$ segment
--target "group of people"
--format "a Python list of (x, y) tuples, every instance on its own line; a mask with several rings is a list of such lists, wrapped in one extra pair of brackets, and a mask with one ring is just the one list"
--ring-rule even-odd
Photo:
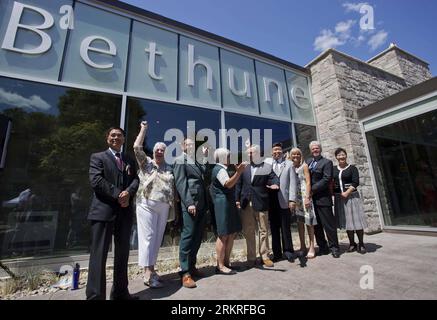
[[(106, 135), (108, 150), (91, 155), (89, 176), (94, 195), (88, 217), (91, 222), (91, 243), (88, 281), (86, 291), (87, 299), (106, 299), (106, 262), (111, 239), (114, 234), (114, 275), (110, 299), (138, 299), (129, 293), (127, 267), (129, 256), (129, 239), (135, 211), (138, 225), (138, 263), (144, 270), (144, 284), (152, 288), (160, 288), (164, 284), (154, 268), (167, 222), (174, 219), (176, 206), (180, 206), (182, 225), (179, 248), (180, 273), (182, 286), (189, 288), (196, 288), (195, 279), (203, 276), (196, 266), (196, 257), (200, 247), (208, 209), (214, 214), (216, 229), (216, 274), (234, 275), (239, 269), (230, 262), (234, 239), (240, 231), (246, 240), (247, 252), (246, 268), (255, 267), (258, 253), (264, 267), (273, 267), (275, 262), (285, 258), (292, 263), (297, 256), (313, 259), (318, 255), (331, 253), (336, 259), (340, 256), (337, 228), (346, 229), (350, 243), (349, 251), (366, 252), (363, 239), (364, 230), (367, 226), (362, 202), (357, 189), (359, 185), (359, 173), (356, 167), (347, 163), (347, 152), (341, 148), (334, 151), (338, 164), (335, 168), (332, 162), (321, 155), (321, 144), (316, 141), (310, 143), (312, 157), (305, 161), (300, 149), (294, 148), (285, 155), (280, 142), (273, 145), (271, 158), (261, 160), (259, 145), (250, 145), (247, 150), (248, 161), (232, 166), (230, 162), (230, 151), (222, 147), (214, 151), (215, 164), (212, 168), (191, 158), (195, 147), (195, 142), (186, 137), (182, 145), (183, 152), (172, 165), (167, 164), (164, 157), (166, 145), (160, 141), (153, 147), (153, 158), (148, 157), (142, 148), (149, 125), (143, 121), (133, 147), (136, 161), (121, 151), (125, 140), (125, 132), (120, 128), (110, 128)], [(300, 243), (300, 248), (296, 253), (292, 244), (291, 223), (297, 220)], [(305, 225), (308, 232), (308, 247), (305, 240)], [(210, 185), (206, 183), (208, 176), (212, 179)], [(269, 243), (269, 233), (272, 239), (272, 249)], [(353, 239), (356, 232), (359, 244)], [(315, 240), (319, 248), (316, 254)]]

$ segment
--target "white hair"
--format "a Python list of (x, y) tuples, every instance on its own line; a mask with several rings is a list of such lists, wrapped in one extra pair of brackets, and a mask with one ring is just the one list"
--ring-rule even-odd
[(319, 146), (320, 150), (321, 151), (322, 151), (322, 147), (320, 142), (318, 141), (311, 141), (309, 145), (309, 149), (311, 150), (312, 146), (316, 145)]
[(214, 156), (216, 163), (226, 164), (225, 163), (227, 162), (227, 158), (230, 153), (230, 152), (228, 149), (224, 148), (219, 148), (214, 151)]
[(167, 147), (165, 143), (161, 142), (157, 142), (157, 144), (156, 142), (153, 148), (153, 153), (155, 153), (155, 151), (159, 148), (165, 149), (164, 150), (165, 152), (166, 147)]

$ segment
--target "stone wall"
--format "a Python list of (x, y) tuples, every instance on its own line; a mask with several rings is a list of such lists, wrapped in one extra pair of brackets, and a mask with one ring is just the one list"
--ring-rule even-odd
[(403, 73), (395, 50), (390, 50), (373, 60), (368, 62), (371, 65), (377, 67), (400, 77), (403, 77)]
[(407, 85), (412, 86), (427, 80), (431, 78), (432, 76), (429, 69), (429, 65), (425, 62), (410, 54), (394, 45), (391, 46), (391, 47), (379, 56), (369, 61), (369, 64), (387, 71), (405, 79)]
[(416, 58), (401, 51), (398, 51), (397, 53), (399, 61), (403, 76), (407, 83), (407, 85), (412, 86), (432, 78), (429, 68), (428, 64)]
[(372, 103), (382, 99), (406, 88), (407, 84), (404, 79), (368, 64), (333, 50), (329, 50), (327, 54), (321, 57), (309, 66), (312, 79), (312, 90), (315, 112), (324, 155), (335, 163), (334, 150), (338, 147), (344, 147), (348, 153), (349, 162), (356, 165), (360, 172), (360, 191), (364, 201), (364, 205), (369, 225), (367, 232), (375, 232), (381, 230), (381, 225), (376, 203), (376, 199), (371, 180), (368, 161), (365, 150), (364, 140), (358, 120), (357, 110)]

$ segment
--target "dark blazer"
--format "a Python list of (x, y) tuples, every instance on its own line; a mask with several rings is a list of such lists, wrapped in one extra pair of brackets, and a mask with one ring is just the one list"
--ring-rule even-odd
[(197, 210), (207, 209), (207, 198), (205, 182), (206, 166), (198, 163), (197, 162), (192, 164), (187, 161), (187, 155), (183, 153), (183, 155), (175, 159), (173, 170), (173, 172), (175, 179), (175, 183), (181, 202), (182, 210), (187, 212), (188, 206), (195, 205)]
[[(331, 192), (330, 187), (333, 177), (333, 165), (332, 161), (322, 157), (318, 161), (316, 167), (312, 171), (310, 170), (311, 179), (311, 183), (312, 199), (314, 204), (320, 206), (331, 206), (333, 205)], [(313, 158), (310, 158), (305, 161), (309, 166), (313, 159)]]
[[(107, 221), (111, 221), (115, 219), (116, 214), (122, 210), (127, 210), (132, 214), (132, 203), (139, 186), (139, 179), (137, 175), (137, 170), (136, 163), (125, 154), (122, 153), (123, 167), (123, 172), (118, 169), (114, 156), (109, 149), (106, 151), (92, 154), (90, 159), (89, 178), (94, 194), (88, 216), (88, 220)], [(124, 190), (128, 191), (130, 195), (130, 203), (128, 208), (121, 208), (118, 202), (118, 195)]]
[(339, 177), (340, 171), (337, 167), (334, 167), (333, 173), (334, 183), (334, 193), (339, 193), (344, 192), (350, 187), (348, 186), (353, 186), (356, 190), (359, 185), (359, 172), (357, 168), (353, 165), (350, 165), (348, 168), (343, 171), (342, 176), (342, 181), (343, 189), (341, 189), (340, 181)]
[(273, 171), (271, 165), (264, 162), (257, 168), (255, 176), (253, 177), (253, 181), (251, 181), (251, 165), (247, 166), (236, 185), (235, 189), (236, 201), (240, 203), (242, 210), (252, 201), (253, 208), (258, 211), (266, 211), (269, 207), (269, 189), (265, 186), (275, 184), (279, 186), (279, 179)]

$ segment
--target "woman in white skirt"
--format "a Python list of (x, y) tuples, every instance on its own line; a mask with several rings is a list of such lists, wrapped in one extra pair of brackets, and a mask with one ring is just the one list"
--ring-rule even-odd
[(169, 211), (174, 212), (172, 209), (174, 197), (174, 179), (172, 168), (165, 163), (164, 156), (166, 145), (161, 142), (156, 143), (153, 149), (153, 160), (147, 156), (143, 150), (143, 144), (148, 126), (146, 121), (142, 121), (140, 131), (134, 143), (134, 151), (139, 167), (138, 175), (140, 179), (140, 184), (137, 192), (136, 205), (136, 210), (138, 233), (138, 262), (139, 266), (144, 267), (144, 284), (152, 288), (159, 288), (163, 286), (162, 282), (159, 277), (154, 268), (162, 241), (167, 221), (174, 218), (169, 216)]
[(311, 180), (308, 166), (304, 161), (301, 150), (297, 148), (293, 148), (290, 153), (290, 159), (293, 163), (293, 167), (298, 178), (297, 183), (296, 215), (297, 217), (298, 229), (301, 247), (300, 252), (306, 252), (305, 235), (305, 226), (306, 224), (309, 237), (309, 249), (306, 256), (309, 260), (315, 257), (314, 239), (314, 225), (317, 225), (317, 221), (312, 204), (311, 195)]
[[(359, 183), (359, 173), (356, 167), (347, 163), (347, 152), (342, 148), (338, 148), (335, 152), (335, 156), (338, 162), (338, 166), (334, 168), (333, 177), (334, 175), (334, 192), (335, 196), (334, 207), (339, 228), (346, 229), (350, 244), (348, 251), (349, 252), (357, 251), (361, 253), (367, 252), (363, 242), (364, 230), (367, 226), (366, 217), (364, 211), (363, 203), (357, 190)], [(358, 247), (354, 239), (354, 233), (356, 233), (359, 241)]]

